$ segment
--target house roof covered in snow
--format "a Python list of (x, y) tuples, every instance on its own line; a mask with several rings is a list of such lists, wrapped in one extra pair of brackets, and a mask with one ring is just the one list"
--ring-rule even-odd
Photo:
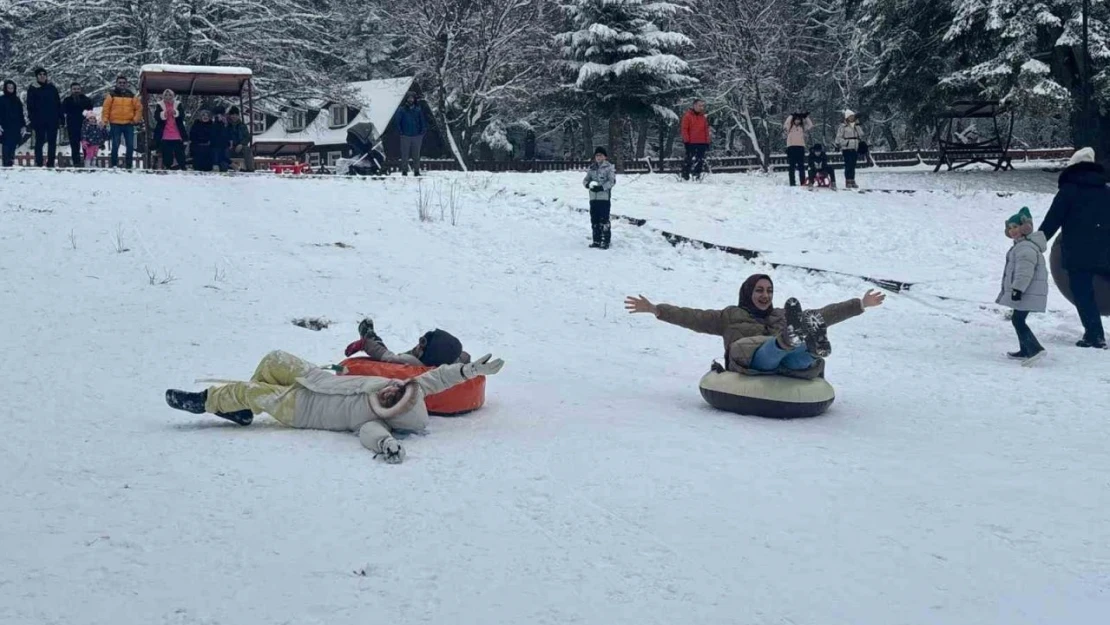
[(251, 69), (240, 67), (172, 65), (157, 64), (143, 65), (140, 71), (140, 87), (151, 93), (158, 93), (170, 88), (182, 96), (240, 96), (246, 82), (252, 78)]
[[(304, 129), (292, 132), (287, 129), (288, 118), (276, 122), (264, 131), (253, 136), (255, 144), (267, 143), (311, 142), (317, 145), (340, 145), (346, 142), (347, 129), (354, 124), (369, 121), (379, 133), (383, 133), (412, 84), (413, 76), (348, 83), (354, 92), (355, 100), (350, 106), (359, 110), (358, 114), (348, 118), (346, 125), (331, 127), (331, 116), (323, 110), (313, 118)], [(312, 108), (323, 109), (327, 103), (314, 102)]]

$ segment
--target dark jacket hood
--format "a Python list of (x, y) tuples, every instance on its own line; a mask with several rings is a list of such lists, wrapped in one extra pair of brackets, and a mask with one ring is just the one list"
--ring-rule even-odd
[(1104, 167), (1097, 163), (1083, 162), (1067, 167), (1060, 175), (1058, 184), (1061, 188), (1066, 184), (1073, 184), (1081, 186), (1099, 187), (1107, 185), (1107, 173)]

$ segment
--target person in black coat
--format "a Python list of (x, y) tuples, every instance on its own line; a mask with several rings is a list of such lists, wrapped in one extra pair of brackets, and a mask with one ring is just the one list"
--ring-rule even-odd
[(225, 109), (221, 104), (213, 108), (213, 121), (211, 143), (211, 163), (222, 172), (230, 171), (230, 158), (229, 151), (231, 138)]
[(43, 147), (48, 146), (46, 166), (54, 168), (56, 159), (58, 130), (63, 119), (63, 112), (60, 95), (56, 87), (51, 83), (46, 70), (40, 67), (35, 70), (36, 82), (28, 87), (26, 99), (28, 118), (35, 137), (35, 165), (41, 168), (44, 164)]
[(211, 171), (213, 166), (212, 155), (212, 144), (215, 124), (213, 123), (211, 113), (207, 110), (200, 110), (197, 118), (192, 124), (189, 134), (191, 155), (194, 171)]
[(14, 163), (15, 150), (21, 142), (25, 121), (23, 104), (18, 95), (16, 83), (10, 80), (5, 80), (0, 95), (0, 146), (2, 146), (2, 166), (11, 167)]
[(1105, 349), (1107, 345), (1094, 290), (1094, 277), (1100, 274), (1110, 279), (1110, 190), (1107, 186), (1108, 178), (1105, 168), (1096, 162), (1093, 148), (1082, 148), (1072, 156), (1068, 166), (1059, 177), (1059, 189), (1047, 214), (1039, 229), (1049, 241), (1060, 230), (1062, 238), (1061, 245), (1063, 267), (1067, 272), (1076, 307), (1085, 330), (1083, 339), (1077, 342), (1078, 347), (1092, 347)]
[(81, 85), (75, 82), (71, 84), (70, 95), (62, 101), (62, 108), (66, 124), (67, 133), (71, 149), (71, 164), (74, 168), (83, 166), (83, 157), (81, 144), (82, 138), (82, 129), (85, 119), (85, 112), (93, 109), (93, 103), (83, 92)]

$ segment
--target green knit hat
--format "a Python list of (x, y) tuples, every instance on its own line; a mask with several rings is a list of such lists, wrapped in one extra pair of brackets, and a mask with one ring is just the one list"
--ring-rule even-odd
[(1011, 226), (1020, 227), (1023, 234), (1027, 235), (1031, 233), (1033, 228), (1031, 210), (1027, 207), (1022, 207), (1019, 212), (1013, 215), (1006, 220), (1006, 230), (1008, 231)]

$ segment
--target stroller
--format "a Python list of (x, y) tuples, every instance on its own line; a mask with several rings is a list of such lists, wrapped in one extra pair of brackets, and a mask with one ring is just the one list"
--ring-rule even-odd
[(348, 131), (346, 138), (346, 142), (351, 151), (352, 159), (338, 159), (336, 166), (337, 174), (344, 175), (375, 176), (385, 174), (385, 159), (383, 154), (374, 147), (377, 142), (377, 134), (372, 124), (364, 122), (351, 127)]

